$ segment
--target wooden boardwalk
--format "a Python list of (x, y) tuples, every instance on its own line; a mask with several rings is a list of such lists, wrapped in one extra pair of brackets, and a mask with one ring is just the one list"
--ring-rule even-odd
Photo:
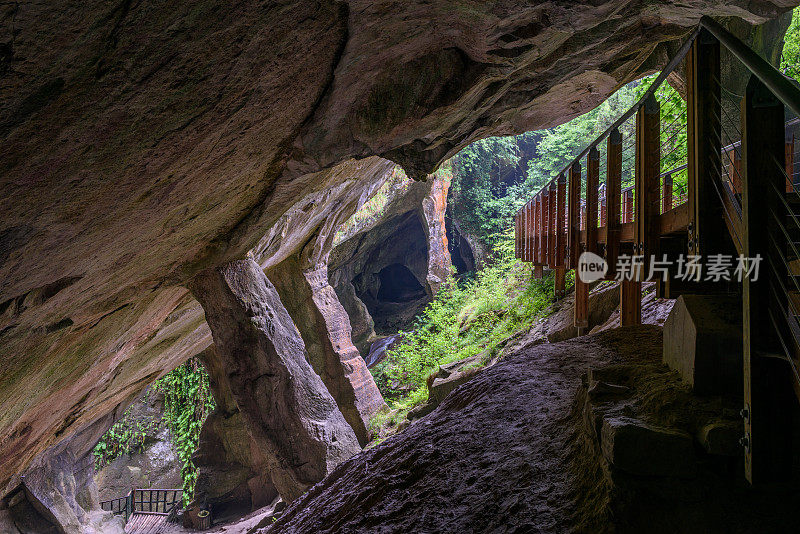
[(148, 514), (134, 513), (129, 519), (125, 527), (126, 534), (158, 534), (163, 531), (162, 527), (166, 526), (167, 520), (167, 515), (157, 514)]

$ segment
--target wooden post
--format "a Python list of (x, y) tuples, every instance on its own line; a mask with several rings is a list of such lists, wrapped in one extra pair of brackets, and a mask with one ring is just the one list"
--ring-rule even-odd
[(620, 314), (621, 326), (628, 326), (641, 324), (641, 282), (639, 281), (625, 279), (621, 281), (620, 306)]
[(720, 43), (704, 28), (695, 40), (686, 58), (687, 96), (688, 199), (688, 246), (690, 254), (700, 254), (704, 256), (728, 252), (722, 247), (727, 233), (722, 206), (715, 190), (715, 182), (721, 190), (721, 147), (720, 134), (721, 130), (720, 115)]
[(623, 222), (628, 223), (634, 222), (634, 191), (632, 188), (626, 190), (624, 194), (624, 203)]
[(556, 265), (559, 267), (565, 267), (565, 249), (566, 245), (565, 240), (566, 236), (564, 218), (565, 218), (566, 184), (563, 174), (560, 174), (557, 180), (556, 205), (556, 210), (555, 219), (557, 232), (556, 233)]
[(665, 213), (672, 209), (673, 197), (673, 178), (671, 173), (664, 174), (663, 181), (662, 206), (662, 212)]
[[(597, 217), (599, 170), (599, 153), (596, 148), (592, 146), (587, 159), (587, 179), (585, 218), (586, 240), (584, 250), (595, 253), (598, 249), (597, 236)], [(578, 328), (581, 335), (583, 329), (588, 327), (589, 304), (588, 306), (589, 285), (581, 280), (578, 270), (578, 259), (573, 265), (575, 272), (575, 287), (574, 326)], [(580, 205), (580, 190), (577, 189), (577, 204)], [(580, 240), (580, 231), (577, 238)]]
[(577, 266), (578, 258), (581, 252), (580, 247), (580, 236), (581, 232), (580, 223), (580, 213), (581, 175), (582, 171), (580, 163), (574, 163), (569, 171), (569, 188), (568, 211), (567, 259), (566, 266), (573, 269)]
[(550, 185), (550, 226), (551, 232), (549, 242), (550, 268), (555, 269), (558, 264), (557, 254), (559, 237), (560, 234), (558, 230), (557, 219), (557, 206), (558, 202), (557, 195), (557, 181), (553, 180)]
[(555, 295), (557, 299), (563, 298), (565, 294), (565, 279), (566, 269), (564, 266), (560, 266), (555, 269)]
[(598, 198), (599, 176), (599, 152), (596, 147), (592, 147), (587, 158), (587, 170), (586, 217), (586, 250), (596, 254), (598, 250)]
[(600, 199), (600, 227), (606, 227), (607, 223), (607, 202), (605, 196)]
[(751, 483), (761, 485), (785, 481), (792, 473), (792, 410), (797, 402), (793, 400), (790, 369), (787, 362), (774, 357), (775, 353), (784, 355), (770, 317), (777, 317), (782, 327), (789, 297), (780, 287), (788, 283), (788, 273), (782, 256), (786, 251), (786, 240), (775, 219), (785, 222), (788, 215), (779, 196), (785, 191), (785, 179), (778, 164), (785, 155), (784, 107), (755, 76), (751, 76), (742, 105), (743, 182), (743, 240), (744, 256), (751, 258), (759, 254), (764, 258), (760, 267), (758, 280), (743, 279), (745, 442), (745, 475)]
[(557, 298), (563, 298), (565, 294), (565, 240), (566, 236), (564, 223), (566, 195), (566, 182), (562, 173), (557, 179), (556, 190), (556, 212), (555, 216), (556, 232), (556, 249), (555, 253), (557, 266), (555, 276), (555, 293)]
[(521, 258), (520, 251), (520, 232), (521, 234), (520, 225), (520, 211), (515, 216), (515, 258), (519, 259)]
[(644, 281), (648, 275), (651, 257), (657, 257), (659, 252), (659, 211), (660, 189), (659, 177), (660, 171), (660, 108), (655, 96), (651, 95), (637, 113), (635, 183), (635, 202), (634, 253), (643, 256), (642, 268), (643, 272), (637, 280)]
[(608, 264), (608, 277), (613, 279), (616, 273), (616, 266), (619, 250), (621, 227), (620, 217), (621, 199), (622, 146), (622, 138), (619, 130), (615, 129), (610, 133), (607, 143), (607, 166), (606, 189), (606, 225), (607, 233), (605, 258)]
[(519, 256), (520, 260), (524, 261), (524, 225), (524, 221), (525, 205), (520, 210), (518, 214), (519, 238)]
[(529, 229), (528, 227), (529, 203), (526, 203), (523, 209), (523, 261), (527, 262), (529, 261), (528, 246), (528, 233)]
[(551, 268), (551, 257), (549, 253), (550, 241), (551, 238), (550, 233), (551, 222), (550, 224), (550, 194), (547, 189), (543, 189), (542, 194), (543, 229), (542, 230), (543, 234), (542, 253), (543, 264)]
[(785, 162), (785, 169), (787, 178), (786, 181), (786, 192), (791, 194), (794, 190), (793, 176), (794, 160), (793, 162), (794, 151), (794, 133), (790, 132), (787, 132), (785, 142), (785, 154), (784, 158)]
[(540, 198), (538, 194), (532, 201), (534, 222), (533, 231), (534, 238), (533, 257), (533, 261), (535, 265), (540, 266), (541, 264), (541, 259), (539, 253), (541, 237), (539, 230), (541, 225), (540, 210)]
[(581, 281), (576, 264), (574, 285), (575, 289), (575, 296), (573, 320), (573, 325), (579, 329), (578, 335), (582, 335), (582, 329), (587, 328), (588, 326), (588, 307), (589, 285)]
[(532, 201), (529, 201), (527, 210), (528, 216), (527, 248), (528, 252), (528, 262), (534, 262), (534, 248), (535, 244), (533, 227), (534, 229), (534, 212), (533, 205)]

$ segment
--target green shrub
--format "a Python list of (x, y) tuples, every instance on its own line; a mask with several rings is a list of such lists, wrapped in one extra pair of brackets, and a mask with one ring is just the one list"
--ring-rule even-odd
[(147, 435), (155, 435), (165, 424), (169, 429), (180, 462), (185, 501), (189, 502), (193, 494), (198, 472), (191, 459), (198, 446), (200, 430), (205, 419), (215, 406), (209, 383), (208, 375), (201, 363), (195, 359), (191, 359), (157, 381), (145, 395), (150, 395), (154, 389), (163, 393), (165, 399), (164, 414), (161, 419), (138, 420), (131, 417), (131, 408), (104, 434), (93, 450), (96, 469), (101, 469), (116, 458), (123, 455), (130, 455), (143, 452)]
[(451, 276), (441, 288), (435, 299), (427, 306), (418, 319), (413, 330), (407, 334), (401, 344), (388, 352), (387, 358), (373, 369), (376, 381), (385, 398), (392, 403), (392, 410), (403, 412), (427, 401), (426, 378), (441, 365), (471, 357), (485, 352), (484, 365), (497, 354), (504, 343), (516, 333), (528, 329), (552, 302), (553, 288), (552, 276), (537, 281), (531, 278), (531, 265), (520, 262), (513, 257), (514, 237), (512, 228), (497, 239), (490, 265), (471, 278), (458, 281)]
[(197, 469), (191, 458), (198, 446), (200, 431), (207, 416), (216, 406), (211, 392), (208, 375), (202, 364), (197, 359), (191, 359), (160, 379), (156, 386), (164, 393), (165, 399), (164, 419), (172, 434), (173, 442), (182, 465), (181, 474), (183, 481), (184, 501), (188, 503), (193, 495), (197, 474)]

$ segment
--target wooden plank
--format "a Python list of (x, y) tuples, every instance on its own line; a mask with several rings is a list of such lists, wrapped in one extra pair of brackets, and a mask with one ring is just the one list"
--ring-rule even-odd
[(607, 209), (606, 225), (607, 229), (606, 236), (605, 258), (609, 267), (607, 277), (613, 279), (616, 273), (616, 266), (619, 250), (621, 227), (620, 213), (621, 203), (622, 142), (622, 137), (619, 131), (615, 129), (611, 133), (607, 141), (606, 211)]
[(659, 222), (658, 226), (659, 230), (659, 234), (663, 236), (687, 230), (688, 220), (688, 203), (685, 203), (673, 208), (659, 216)]
[(598, 251), (597, 234), (598, 222), (598, 198), (599, 176), (599, 152), (594, 146), (590, 151), (587, 158), (587, 170), (586, 217), (586, 237), (585, 241), (586, 245), (585, 250), (596, 254)]
[(580, 163), (575, 163), (569, 170), (569, 188), (567, 223), (567, 245), (566, 266), (573, 270), (577, 265), (578, 258), (581, 252), (580, 248), (580, 204), (582, 169)]
[(707, 30), (701, 30), (686, 58), (687, 103), (688, 197), (689, 206), (688, 247), (691, 254), (709, 255), (728, 252), (723, 245), (726, 231), (722, 206), (715, 190), (715, 183), (721, 188), (721, 169), (720, 114), (720, 44)]
[(672, 209), (673, 199), (673, 178), (671, 173), (666, 173), (663, 178), (662, 203), (662, 213), (667, 213)]
[(659, 231), (658, 226), (660, 191), (660, 107), (655, 97), (651, 95), (637, 113), (636, 118), (635, 191), (635, 209), (634, 248), (635, 254), (643, 256), (642, 272), (638, 274), (638, 281), (644, 281), (649, 269), (651, 259), (659, 256)]
[[(775, 162), (784, 156), (784, 107), (755, 76), (751, 76), (742, 106), (743, 184), (743, 247), (745, 257), (754, 257), (759, 253), (771, 267), (762, 264), (758, 280), (743, 279), (744, 372), (745, 430), (745, 476), (751, 483), (761, 486), (790, 480), (792, 469), (792, 412), (796, 407), (792, 393), (792, 377), (788, 363), (769, 356), (783, 351), (777, 343), (778, 336), (770, 319), (771, 313), (781, 317), (788, 305), (788, 297), (779, 287), (789, 278), (784, 263), (769, 243), (774, 240), (780, 253), (786, 251), (786, 241), (771, 213), (776, 212), (778, 220), (786, 221), (787, 213), (779, 196), (785, 191), (785, 179)], [(778, 328), (784, 326), (785, 319), (779, 319)]]
[(520, 235), (521, 231), (520, 226), (520, 213), (518, 212), (515, 216), (515, 258), (519, 259), (521, 258), (520, 251)]

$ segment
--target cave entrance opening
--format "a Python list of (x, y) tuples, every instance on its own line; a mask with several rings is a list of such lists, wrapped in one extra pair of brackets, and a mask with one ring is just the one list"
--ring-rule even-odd
[(414, 301), (425, 297), (426, 293), (424, 288), (409, 269), (404, 265), (398, 263), (394, 263), (387, 266), (379, 271), (378, 276), (380, 284), (377, 296), (377, 301), (388, 302), (394, 302), (398, 303)]

